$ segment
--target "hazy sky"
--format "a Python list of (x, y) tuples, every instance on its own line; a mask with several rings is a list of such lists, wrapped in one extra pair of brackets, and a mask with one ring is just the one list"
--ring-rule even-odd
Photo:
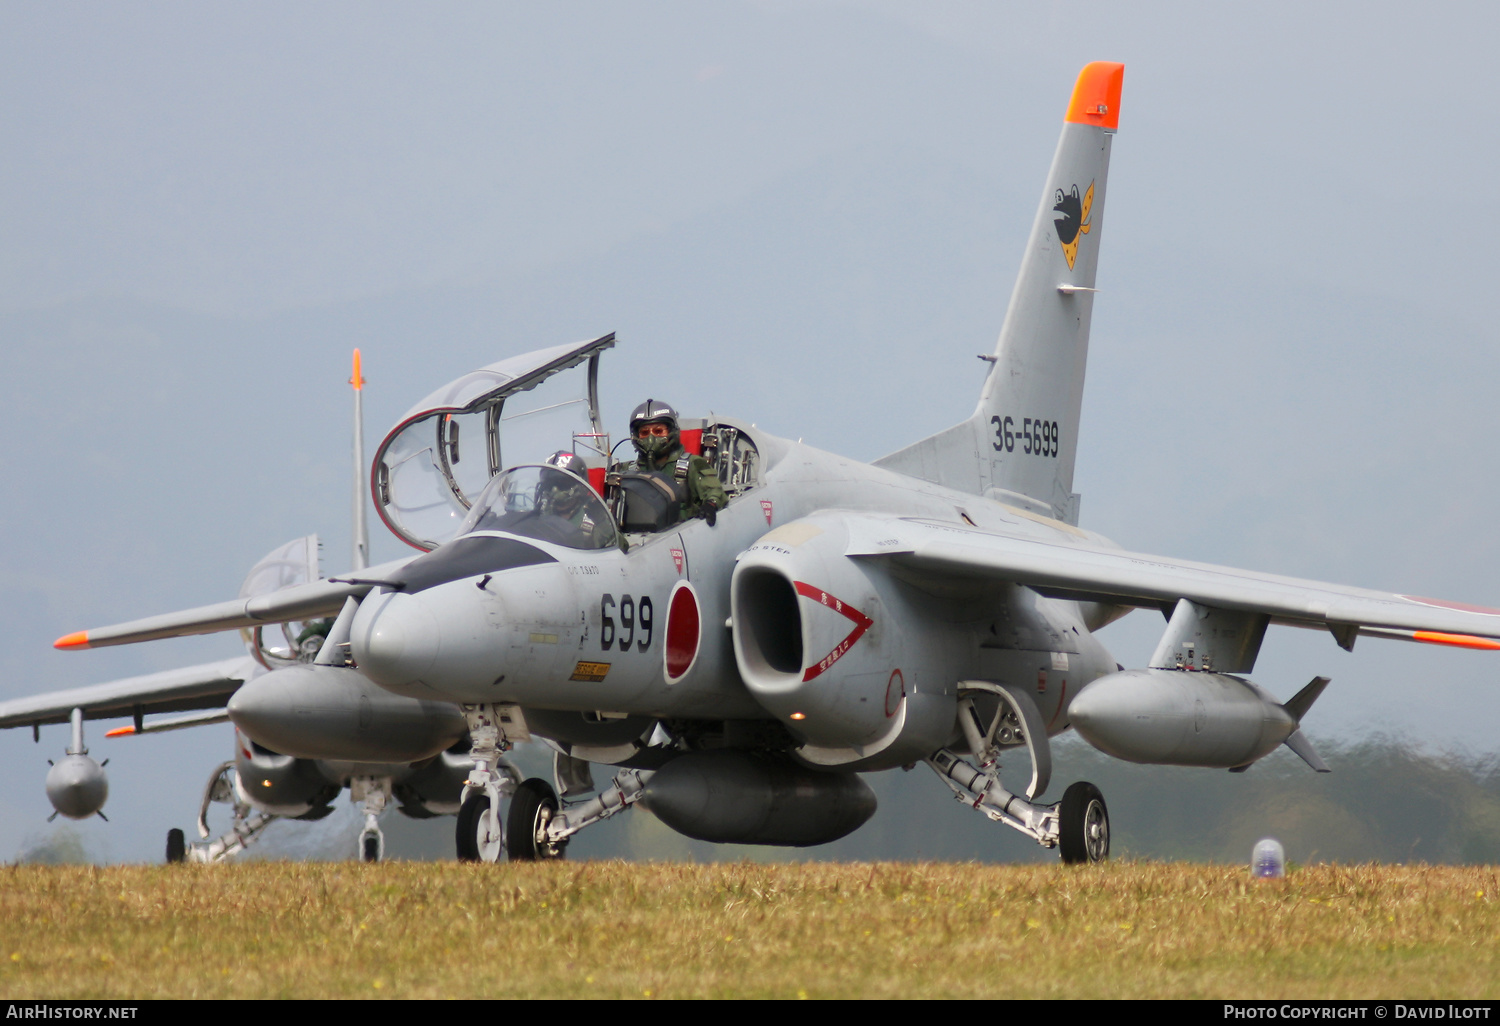
[[(1133, 549), (1456, 599), (1500, 604), (1495, 327), (1497, 137), (1489, 125), (1492, 5), (728, 2), (708, 4), (0, 4), (0, 479), (8, 544), (0, 554), (0, 698), (236, 654), (232, 636), (70, 654), (51, 651), (60, 633), (232, 597), (254, 559), (289, 538), (319, 531), (329, 574), (348, 563), (348, 350), (365, 349), (369, 449), (407, 406), (448, 379), (504, 356), (617, 330), (622, 343), (605, 358), (605, 403), (614, 425), (649, 391), (691, 414), (712, 410), (868, 460), (969, 415), (1000, 323), (1075, 74), (1090, 59), (1127, 64), (1105, 224), (1078, 472), (1084, 523)], [(1380, 729), (1422, 744), (1497, 748), (1500, 657), (1365, 640), (1348, 656), (1319, 634), (1274, 630), (1254, 676), (1282, 696), (1322, 673), (1335, 681), (1308, 719), (1310, 733), (1350, 737)], [(90, 740), (111, 762), (110, 824), (86, 827), (114, 858), (156, 858), (166, 827), (189, 825), (209, 769), (230, 754), (227, 727), (127, 741)], [(62, 752), (64, 729), (0, 734), (0, 859), (45, 827), (44, 760)], [(1122, 663), (1143, 662), (1162, 624), (1140, 612), (1104, 635)], [(382, 532), (377, 558), (403, 551)]]

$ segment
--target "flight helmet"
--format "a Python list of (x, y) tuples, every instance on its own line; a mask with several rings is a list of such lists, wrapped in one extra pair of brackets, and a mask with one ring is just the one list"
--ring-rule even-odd
[[(677, 411), (668, 404), (648, 398), (632, 412), (629, 424), (632, 442), (642, 458), (656, 460), (680, 447), (680, 434)], [(642, 438), (641, 431), (643, 426), (662, 424), (668, 429), (666, 435), (648, 435)]]
[(559, 450), (545, 460), (545, 465), (555, 467), (575, 474), (581, 478), (587, 479), (587, 467), (583, 458), (568, 450)]
[[(565, 516), (571, 515), (585, 497), (586, 486), (573, 478), (562, 474), (550, 474), (543, 477), (543, 486), (549, 493), (549, 503), (553, 511)], [(565, 471), (587, 480), (587, 467), (584, 460), (574, 452), (560, 449), (545, 460), (545, 465)]]

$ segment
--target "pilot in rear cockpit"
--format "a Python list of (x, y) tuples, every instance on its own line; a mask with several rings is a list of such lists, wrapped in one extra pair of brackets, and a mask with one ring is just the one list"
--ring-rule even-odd
[(700, 517), (712, 527), (716, 522), (717, 512), (727, 506), (728, 498), (713, 464), (702, 456), (688, 453), (682, 444), (677, 412), (670, 405), (654, 400), (648, 400), (633, 411), (630, 420), (631, 438), (639, 456), (635, 462), (622, 468), (627, 473), (650, 476), (673, 493), (677, 515), (668, 515), (659, 529)]

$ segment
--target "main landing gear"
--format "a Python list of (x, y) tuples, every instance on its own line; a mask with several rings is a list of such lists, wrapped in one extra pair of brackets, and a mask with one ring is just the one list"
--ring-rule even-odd
[(358, 857), (361, 862), (370, 863), (380, 862), (384, 857), (385, 845), (383, 833), (378, 822), (391, 797), (393, 783), (391, 777), (355, 777), (350, 780), (351, 799), (360, 804), (364, 819), (364, 826), (358, 840)]
[[(200, 863), (217, 863), (237, 854), (253, 844), (278, 817), (268, 813), (258, 812), (241, 799), (236, 790), (236, 769), (234, 761), (227, 761), (215, 769), (204, 792), (198, 819), (198, 831), (206, 843), (187, 844), (183, 830), (173, 828), (167, 834), (165, 860), (169, 863), (193, 862)], [(211, 834), (207, 821), (208, 808), (214, 803), (231, 805), (233, 819), (230, 829), (215, 839), (207, 841)]]
[(502, 816), (492, 813), (492, 800), (486, 792), (471, 790), (461, 806), (457, 828), (457, 850), (459, 861), (499, 862), (508, 857), (510, 861), (545, 861), (563, 859), (569, 839), (585, 828), (624, 811), (639, 800), (653, 771), (624, 769), (615, 776), (610, 787), (597, 796), (565, 805), (551, 784), (541, 778), (530, 778), (508, 789), (501, 831)]
[[(959, 720), (976, 766), (961, 753), (941, 748), (925, 761), (953, 791), (956, 798), (995, 822), (1002, 823), (1030, 837), (1046, 848), (1059, 848), (1064, 864), (1102, 863), (1109, 855), (1109, 817), (1103, 797), (1096, 785), (1080, 781), (1069, 786), (1059, 804), (1039, 805), (1033, 800), (1046, 789), (1051, 773), (1050, 748), (1039, 710), (1024, 689), (986, 681), (967, 681), (960, 683)], [(999, 750), (1025, 744), (1032, 764), (1032, 777), (1024, 797), (1010, 793), (999, 781)]]
[[(456, 850), (459, 861), (498, 863), (508, 855), (513, 862), (561, 859), (572, 836), (588, 826), (622, 812), (639, 800), (652, 771), (621, 769), (607, 789), (593, 797), (565, 804), (551, 784), (539, 778), (523, 780), (514, 766), (501, 756), (514, 742), (530, 738), (519, 708), (505, 705), (472, 705), (462, 707), (468, 721), (474, 767), (465, 785), (456, 828)], [(565, 798), (595, 790), (588, 763), (559, 752), (554, 771)]]
[(548, 831), (559, 810), (559, 799), (552, 786), (541, 778), (529, 778), (513, 786), (501, 828), (501, 815), (492, 814), (491, 796), (482, 791), (471, 791), (461, 806), (456, 832), (457, 854), (460, 861), (498, 862), (508, 854), (510, 861), (540, 861), (564, 858), (568, 838), (552, 839)]
[(1096, 786), (1085, 780), (1069, 785), (1058, 808), (1059, 826), (1059, 845), (1063, 862), (1070, 864), (1103, 862), (1109, 855), (1109, 818), (1102, 794)]
[(552, 786), (540, 777), (524, 780), (512, 796), (506, 819), (506, 841), (512, 861), (536, 861), (564, 858), (568, 839), (553, 840), (549, 837), (548, 828), (559, 810), (559, 800)]

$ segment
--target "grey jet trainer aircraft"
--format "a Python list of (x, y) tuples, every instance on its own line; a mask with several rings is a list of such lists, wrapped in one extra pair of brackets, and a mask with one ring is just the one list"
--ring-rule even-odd
[[(1099, 750), (1131, 762), (1243, 770), (1284, 743), (1318, 772), (1327, 770), (1300, 725), (1329, 680), (1319, 676), (1285, 702), (1248, 679), (1270, 624), (1325, 630), (1346, 650), (1364, 636), (1486, 649), (1500, 649), (1500, 611), (1128, 552), (1079, 525), (1073, 473), (1110, 152), (1120, 113), (1123, 65), (1090, 63), (1078, 77), (1000, 337), (973, 416), (866, 466), (727, 418), (679, 422), (684, 447), (714, 463), (729, 500), (714, 519), (685, 519), (683, 486), (675, 477), (616, 462), (597, 410), (597, 369), (614, 336), (516, 357), (461, 378), (420, 403), (387, 435), (373, 459), (370, 488), (381, 519), (421, 555), (260, 596), (70, 635), (59, 646), (85, 648), (335, 616), (317, 663), (276, 668), (241, 685), (228, 711), (245, 736), (272, 752), (309, 752), (348, 731), (351, 707), (372, 726), (398, 714), (356, 696), (374, 695), (460, 710), (471, 769), (456, 792), (458, 857), (473, 860), (558, 858), (578, 831), (641, 802), (674, 830), (711, 842), (814, 846), (847, 835), (876, 811), (863, 773), (924, 764), (971, 807), (1079, 863), (1108, 855), (1110, 821), (1099, 789), (1080, 780), (1049, 804), (1050, 738), (1071, 727)], [(1162, 611), (1168, 625), (1146, 667), (1122, 668), (1092, 633), (1136, 607)], [(586, 475), (530, 458), (516, 431), (561, 410), (578, 416), (571, 435)], [(516, 780), (503, 753), (532, 737), (552, 746), (556, 781)], [(1000, 757), (1013, 750), (1029, 762), (1030, 781), (1015, 794), (1000, 783)], [(577, 396), (554, 404), (537, 397), (571, 379)], [(592, 766), (610, 766), (611, 783), (596, 788)], [(345, 715), (298, 715), (315, 702)]]

